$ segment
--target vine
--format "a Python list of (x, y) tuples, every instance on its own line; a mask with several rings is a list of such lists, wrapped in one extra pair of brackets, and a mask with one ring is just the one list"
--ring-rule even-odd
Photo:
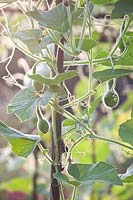
[[(115, 42), (111, 50), (107, 52), (102, 51), (95, 54), (99, 41), (94, 39), (93, 33), (95, 32), (95, 21), (100, 22), (94, 15), (98, 5), (103, 5), (108, 6), (109, 0), (100, 1), (96, 0), (74, 1), (65, 0), (47, 1), (38, 0), (37, 2), (33, 1), (21, 1), (10, 0), (6, 1), (0, 1), (0, 3), (6, 3), (0, 7), (2, 14), (2, 19), (1, 26), (3, 31), (1, 37), (8, 37), (11, 41), (13, 46), (11, 55), (0, 62), (1, 63), (6, 63), (5, 68), (7, 75), (2, 78), (5, 80), (10, 76), (14, 85), (18, 86), (21, 90), (15, 95), (8, 106), (8, 113), (13, 113), (18, 117), (21, 122), (36, 118), (35, 128), (38, 135), (32, 135), (25, 134), (11, 127), (0, 121), (0, 132), (9, 142), (12, 146), (13, 151), (17, 156), (28, 157), (37, 146), (39, 150), (51, 166), (50, 183), (50, 200), (63, 200), (67, 199), (64, 190), (64, 185), (68, 184), (73, 188), (71, 198), (71, 200), (76, 200), (76, 195), (78, 191), (78, 187), (83, 184), (94, 185), (90, 195), (91, 200), (96, 200), (96, 182), (103, 182), (112, 185), (117, 185), (122, 186), (124, 182), (132, 182), (132, 174), (128, 174), (120, 176), (111, 164), (102, 161), (96, 162), (96, 141), (117, 145), (125, 150), (133, 151), (133, 138), (132, 134), (133, 124), (133, 115), (131, 112), (131, 118), (120, 125), (118, 130), (119, 140), (101, 135), (97, 127), (96, 117), (97, 113), (97, 108), (106, 107), (103, 109), (119, 109), (119, 96), (116, 90), (117, 79), (126, 76), (133, 74), (133, 67), (132, 51), (133, 33), (130, 27), (132, 25), (133, 11), (121, 0), (116, 1), (116, 3), (112, 2), (113, 8), (108, 21), (117, 20), (121, 23), (119, 27), (119, 32)], [(26, 56), (32, 59), (34, 63), (30, 70), (25, 76), (30, 81), (30, 85), (20, 85), (13, 75), (9, 70), (10, 64), (14, 56), (15, 49), (19, 50)], [(87, 79), (88, 88), (86, 93), (77, 98), (72, 94), (71, 89), (66, 85), (75, 77), (80, 77), (76, 69), (78, 66), (83, 70), (83, 66), (87, 66), (88, 70)], [(74, 150), (85, 140), (92, 141), (91, 146), (92, 152), (91, 156), (93, 164), (77, 163), (73, 155)], [(16, 25), (12, 28), (7, 17), (6, 8), (11, 7), (13, 3), (20, 11), (29, 26), (26, 30), (20, 30), (21, 23)], [(43, 147), (43, 135), (50, 134), (51, 142), (49, 149)], [(74, 142), (67, 146), (67, 142), (65, 138), (70, 137)], [(79, 34), (75, 33), (75, 27), (79, 22), (80, 28)], [(50, 112), (51, 120), (47, 118), (46, 112)], [(103, 89), (106, 83), (108, 87), (104, 94)], [(79, 59), (82, 55), (86, 54), (84, 59)], [(132, 8), (132, 2), (128, 0), (131, 5)], [(38, 171), (38, 162), (36, 165)], [(36, 196), (35, 190), (33, 195)], [(70, 66), (73, 66), (73, 71)]]

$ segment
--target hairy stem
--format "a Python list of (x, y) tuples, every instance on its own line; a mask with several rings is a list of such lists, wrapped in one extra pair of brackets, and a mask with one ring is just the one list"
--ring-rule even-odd
[(71, 200), (75, 200), (76, 198), (77, 187), (75, 186), (73, 190), (72, 196)]

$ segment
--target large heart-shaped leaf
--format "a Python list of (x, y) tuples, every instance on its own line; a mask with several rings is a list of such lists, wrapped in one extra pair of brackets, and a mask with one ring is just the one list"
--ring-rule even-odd
[(120, 126), (119, 130), (119, 134), (122, 139), (123, 142), (126, 142), (132, 145), (133, 147), (133, 119), (129, 119), (131, 120), (128, 120), (122, 124)]
[(114, 19), (122, 17), (125, 15), (129, 15), (133, 13), (133, 1), (131, 0), (119, 0), (119, 1), (115, 3), (114, 9), (113, 9), (111, 17)]
[(72, 78), (79, 75), (78, 74), (76, 71), (69, 71), (67, 72), (61, 73), (57, 75), (53, 78), (47, 78), (38, 74), (28, 75), (28, 77), (36, 81), (41, 84), (45, 84), (49, 86), (56, 85), (60, 84), (62, 81)]
[(108, 70), (98, 71), (93, 73), (93, 77), (101, 82), (106, 82), (104, 81), (110, 80), (114, 78), (122, 77), (130, 74), (133, 73), (133, 70), (119, 69), (106, 69)]
[(46, 46), (52, 43), (54, 43), (60, 40), (61, 34), (59, 32), (53, 31), (54, 36), (55, 34), (56, 40), (57, 41), (52, 40), (54, 39), (49, 36), (51, 35), (47, 35), (43, 37), (42, 38), (42, 33), (40, 29), (25, 29), (27, 30), (19, 31), (15, 34), (15, 37), (22, 41), (25, 45), (26, 44), (29, 49), (32, 53), (39, 53), (41, 50), (46, 48)]
[(11, 127), (9, 127), (1, 121), (0, 122), (0, 134), (6, 138), (12, 146), (12, 150), (15, 154), (19, 156), (26, 157), (33, 151), (37, 144), (40, 140), (40, 137), (36, 135), (31, 135), (25, 134)]
[(8, 112), (11, 113), (15, 113), (18, 118), (22, 121), (25, 121), (31, 119), (35, 110), (36, 106), (41, 105), (46, 106), (51, 98), (52, 98), (53, 94), (52, 92), (46, 92), (42, 95), (41, 96), (37, 94), (33, 86), (28, 88), (24, 89), (17, 93), (13, 98), (10, 105), (8, 107)]
[(103, 162), (98, 162), (100, 163), (92, 164), (70, 164), (68, 168), (68, 173), (76, 179), (76, 181), (80, 182), (81, 183), (90, 183), (99, 182), (108, 183), (114, 185), (122, 185), (122, 182), (120, 178), (117, 174), (114, 167), (107, 163)]
[(67, 10), (65, 5), (64, 7), (64, 3), (63, 5), (62, 3), (58, 5), (52, 9), (48, 11), (43, 11), (36, 9), (33, 11), (27, 12), (27, 15), (38, 21), (40, 25), (45, 27), (48, 28), (52, 29), (59, 32), (63, 33), (67, 32), (69, 27), (68, 23)]
[(41, 50), (41, 46), (42, 34), (40, 29), (25, 29), (27, 30), (19, 31), (14, 35), (17, 37), (17, 38), (27, 45), (29, 49), (32, 53), (36, 53), (40, 51)]

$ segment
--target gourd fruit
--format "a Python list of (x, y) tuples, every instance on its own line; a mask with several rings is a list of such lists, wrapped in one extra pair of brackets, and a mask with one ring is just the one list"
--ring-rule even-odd
[(37, 128), (39, 132), (39, 133), (44, 134), (46, 134), (49, 130), (49, 123), (48, 122), (42, 115), (40, 108), (38, 107), (36, 111), (37, 117)]
[(114, 108), (118, 105), (119, 101), (119, 97), (117, 92), (113, 89), (109, 90), (104, 96), (103, 101), (105, 106), (110, 108)]
[(119, 96), (117, 92), (116, 92), (114, 88), (115, 88), (115, 80), (113, 79), (111, 80), (109, 80), (107, 84), (108, 84), (108, 92), (105, 94), (103, 98), (103, 102), (106, 107), (113, 108), (117, 107), (117, 106), (119, 102)]

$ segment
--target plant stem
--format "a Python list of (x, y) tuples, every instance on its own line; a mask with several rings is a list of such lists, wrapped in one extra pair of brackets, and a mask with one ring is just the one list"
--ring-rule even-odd
[(36, 7), (37, 8), (42, 4), (43, 0), (38, 0)]
[(73, 33), (72, 21), (72, 17), (71, 12), (70, 5), (67, 6), (68, 19), (70, 31), (69, 30), (70, 34), (70, 37), (69, 35), (70, 41), (70, 45), (71, 47), (73, 52), (75, 52), (76, 47), (74, 38)]
[(58, 200), (60, 200), (60, 194), (58, 181), (54, 178), (54, 173), (58, 172), (58, 155), (57, 140), (56, 122), (56, 111), (54, 107), (51, 107), (52, 113), (52, 131), (51, 146), (51, 157), (53, 161), (54, 159), (54, 163), (55, 163), (57, 164), (52, 164), (51, 167), (51, 179), (50, 194), (50, 200), (55, 200), (55, 197)]
[(46, 61), (46, 59), (44, 58), (42, 58), (38, 56), (32, 54), (28, 51), (17, 44), (14, 40), (13, 38), (12, 41), (16, 47), (18, 49), (23, 53), (29, 57), (37, 61)]
[[(90, 60), (89, 67), (89, 79), (88, 94), (91, 90), (92, 92), (92, 81), (93, 65), (93, 53), (92, 49), (90, 49), (88, 57), (89, 57), (89, 62)], [(95, 140), (92, 140), (91, 143), (91, 154), (92, 162), (95, 163), (96, 161), (96, 147)], [(89, 27), (89, 39), (92, 39), (92, 31), (91, 27), (92, 27), (91, 15), (89, 13), (88, 29)], [(95, 188), (95, 184), (93, 184), (92, 187), (92, 191), (90, 197), (91, 200), (95, 200), (95, 192), (96, 192)], [(88, 103), (88, 112), (91, 106), (91, 96), (89, 96)]]
[(38, 147), (40, 151), (45, 157), (49, 162), (50, 163), (54, 165), (54, 162), (46, 152), (45, 154), (45, 151), (43, 150), (45, 150), (41, 144), (42, 143), (38, 143)]
[(131, 150), (133, 150), (133, 147), (130, 146), (116, 140), (109, 138), (108, 138), (101, 136), (97, 135), (93, 133), (93, 139), (99, 139), (97, 140), (108, 141), (106, 142), (117, 144), (123, 147), (127, 148)]
[(75, 143), (72, 145), (67, 154), (67, 160), (69, 161), (71, 158), (71, 154), (74, 147), (83, 140), (85, 139), (86, 135), (82, 135), (81, 137), (77, 139)]
[(60, 185), (60, 189), (59, 187), (60, 192), (61, 200), (65, 200), (63, 189), (63, 186), (61, 182)]
[[(116, 140), (109, 138), (108, 138), (101, 136), (97, 135), (89, 128), (81, 122), (81, 119), (76, 118), (76, 117), (64, 109), (59, 107), (55, 109), (59, 111), (57, 112), (59, 112), (64, 116), (68, 118), (74, 119), (73, 120), (81, 125), (88, 133), (88, 138), (100, 140), (109, 142), (110, 143), (118, 144), (119, 145), (123, 147), (127, 148), (131, 150), (133, 150), (133, 147), (125, 144)], [(50, 102), (50, 105), (54, 106), (54, 104)]]
[[(82, 65), (86, 65), (90, 64), (90, 61), (88, 60), (75, 60), (73, 61), (64, 61), (64, 66), (71, 66), (69, 65), (75, 66)], [(96, 59), (95, 59), (92, 61), (94, 65), (95, 64), (100, 64), (98, 63), (109, 61), (109, 59), (107, 56), (106, 58)], [(115, 58), (112, 59), (114, 60), (117, 58), (113, 59)]]
[(126, 25), (124, 29), (117, 39), (116, 43), (115, 44), (115, 45), (111, 51), (109, 55), (109, 57), (113, 57), (112, 56), (115, 52), (119, 45), (121, 41), (123, 36), (127, 30), (132, 20), (132, 19), (133, 18), (129, 17)]
[(58, 162), (58, 152), (57, 141), (57, 137), (56, 122), (56, 112), (54, 108), (52, 106), (51, 110), (52, 108), (52, 130), (53, 134), (54, 146), (54, 162), (56, 163), (55, 170), (56, 168), (56, 172), (58, 172), (57, 164)]
[(73, 103), (75, 105), (80, 103), (82, 101), (86, 100), (87, 98), (95, 93), (95, 91), (91, 91), (91, 92), (86, 94), (79, 98), (74, 100), (74, 101), (64, 105), (63, 108), (65, 108), (70, 107)]
[[(90, 60), (89, 67), (89, 82), (88, 93), (90, 93), (92, 89), (92, 79), (93, 65), (93, 54), (92, 49), (90, 49), (89, 54), (89, 62)], [(89, 28), (89, 39), (92, 39), (91, 22), (91, 17), (89, 13), (89, 24), (88, 22)], [(91, 96), (89, 96), (88, 103), (89, 106), (87, 107), (90, 108), (91, 98)]]
[(75, 186), (73, 190), (72, 196), (71, 200), (75, 200), (76, 198), (77, 187)]
[(65, 52), (70, 55), (77, 55), (77, 54), (68, 49), (59, 41), (58, 42), (54, 34), (50, 29), (48, 32), (53, 40), (57, 43), (55, 44), (59, 44), (57, 45)]
[(84, 37), (85, 30), (87, 21), (88, 13), (88, 0), (87, 0), (85, 9), (85, 13), (83, 21), (82, 32), (81, 33), (79, 42), (78, 47), (79, 51), (81, 49)]

